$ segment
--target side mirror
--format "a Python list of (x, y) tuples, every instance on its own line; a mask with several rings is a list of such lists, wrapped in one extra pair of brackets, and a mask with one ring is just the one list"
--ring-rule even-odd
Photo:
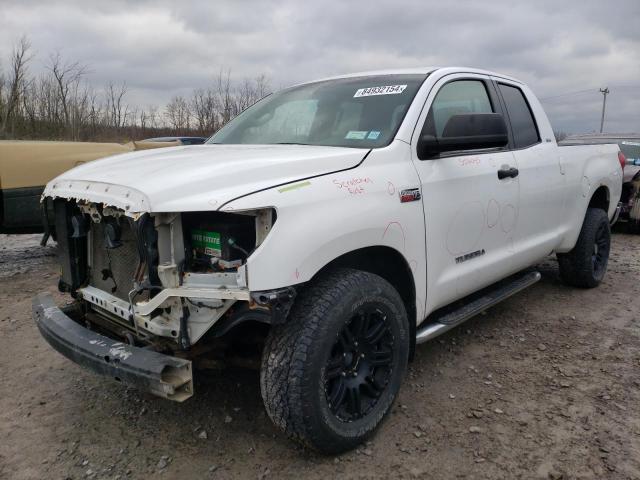
[(472, 113), (451, 116), (445, 125), (442, 136), (437, 138), (432, 135), (424, 135), (420, 138), (417, 146), (418, 158), (423, 159), (430, 158), (440, 153), (450, 151), (482, 149), (504, 147), (508, 142), (508, 136), (506, 124), (502, 115), (497, 113)]

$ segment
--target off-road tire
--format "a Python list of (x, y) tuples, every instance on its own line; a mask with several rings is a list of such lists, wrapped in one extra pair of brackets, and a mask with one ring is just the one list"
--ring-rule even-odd
[[(350, 269), (337, 269), (315, 280), (300, 293), (285, 324), (273, 327), (267, 338), (262, 358), (261, 377), (261, 391), (267, 413), (274, 423), (289, 437), (313, 449), (327, 454), (343, 452), (359, 445), (373, 433), (390, 410), (398, 392), (407, 367), (409, 351), (409, 326), (405, 307), (397, 291), (384, 279), (371, 273)], [(333, 360), (335, 346), (341, 341), (345, 327), (352, 324), (354, 316), (363, 308), (383, 312), (386, 331), (393, 346), (388, 353), (393, 362), (387, 383), (368, 412), (360, 412), (365, 416), (352, 421), (342, 420), (333, 412), (327, 389), (329, 362)]]
[(596, 208), (588, 208), (576, 245), (570, 252), (557, 255), (561, 278), (567, 285), (583, 288), (592, 288), (598, 286), (605, 275), (610, 251), (610, 240), (611, 236), (608, 216), (604, 210)]

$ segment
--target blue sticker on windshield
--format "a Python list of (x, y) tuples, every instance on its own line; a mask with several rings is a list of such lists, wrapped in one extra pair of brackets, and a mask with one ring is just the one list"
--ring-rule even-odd
[(378, 136), (379, 138), (381, 132), (379, 131), (372, 131), (368, 134), (367, 139), (374, 140), (378, 139)]

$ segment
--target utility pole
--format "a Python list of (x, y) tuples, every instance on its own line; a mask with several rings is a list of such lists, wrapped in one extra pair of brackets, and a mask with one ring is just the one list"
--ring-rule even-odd
[(603, 89), (598, 90), (603, 94), (603, 100), (602, 113), (601, 120), (600, 133), (603, 133), (603, 129), (605, 114), (606, 102), (606, 98), (607, 96), (610, 92), (607, 86)]

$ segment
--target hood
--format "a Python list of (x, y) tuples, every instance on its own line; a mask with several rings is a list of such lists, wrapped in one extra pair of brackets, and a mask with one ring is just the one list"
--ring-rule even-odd
[(149, 212), (168, 212), (214, 210), (231, 200), (260, 190), (314, 176), (322, 175), (357, 166), (367, 153), (368, 149), (297, 145), (196, 145), (128, 153), (99, 160), (75, 168), (64, 173), (50, 182), (43, 193), (45, 197), (72, 198), (105, 204), (124, 209), (130, 213)]

